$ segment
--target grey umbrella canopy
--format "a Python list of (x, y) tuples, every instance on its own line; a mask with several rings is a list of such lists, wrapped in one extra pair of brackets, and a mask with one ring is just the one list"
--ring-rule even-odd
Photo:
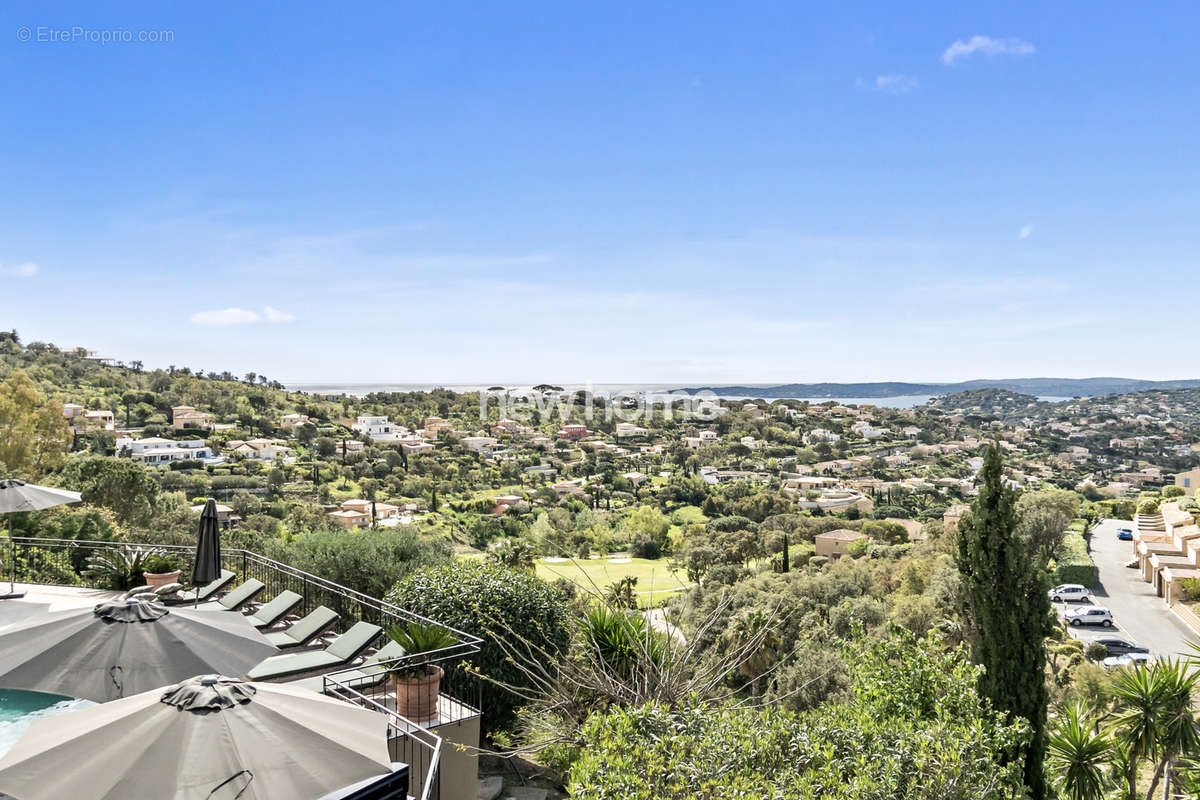
[(219, 519), (215, 501), (211, 498), (206, 502), (200, 517), (196, 554), (192, 574), (192, 582), (197, 587), (205, 585), (217, 579), (220, 575), (220, 530)]
[[(21, 512), (42, 510), (60, 505), (81, 502), (81, 493), (31, 484), (15, 479), (2, 479), (0, 483), (0, 514), (6, 515)], [(15, 576), (10, 575), (10, 588), (8, 594), (0, 594), (0, 599), (8, 599), (20, 597), (25, 593), (15, 591)], [(15, 572), (15, 547), (12, 541), (12, 522), (10, 516), (8, 522), (10, 561)]]
[(387, 742), (387, 715), (285, 684), (247, 683), (217, 676), (207, 676), (71, 713), (36, 721), (0, 762), (0, 791), (21, 800), (59, 800), (63, 798), (187, 800), (266, 800), (300, 800), (341, 796), (343, 787), (390, 775), (392, 768)]
[(52, 693), (104, 702), (175, 683), (197, 674), (216, 672), (239, 676), (278, 650), (241, 614), (172, 608), (137, 599), (101, 604), (95, 607), (46, 613), (0, 630), (0, 687)]
[(0, 514), (9, 514), (18, 512), (43, 510), (52, 507), (81, 501), (80, 493), (56, 488), (40, 486), (15, 479), (2, 479), (0, 483)]

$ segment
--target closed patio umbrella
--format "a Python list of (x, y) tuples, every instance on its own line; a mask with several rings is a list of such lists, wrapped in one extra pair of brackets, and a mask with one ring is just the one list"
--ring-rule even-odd
[[(1, 479), (0, 484), (0, 514), (9, 515), (20, 512), (41, 510), (64, 504), (81, 502), (81, 493), (49, 487), (40, 486), (15, 479)], [(12, 540), (12, 520), (10, 515), (8, 522), (11, 566), (10, 581), (10, 591), (6, 594), (0, 594), (0, 599), (13, 599), (22, 597), (24, 592), (15, 592), (15, 546)]]
[(220, 555), (220, 526), (218, 513), (215, 501), (210, 498), (206, 503), (200, 517), (196, 554), (192, 574), (193, 585), (197, 587), (203, 586), (217, 579), (221, 574)]
[(106, 704), (36, 721), (0, 762), (0, 793), (24, 800), (155, 798), (159, 800), (305, 800), (344, 797), (349, 787), (386, 778), (394, 772), (387, 743), (388, 716), (307, 690), (282, 684), (249, 683), (215, 675), (199, 677)]
[(102, 703), (175, 683), (193, 675), (214, 672), (240, 676), (277, 650), (242, 614), (195, 611), (184, 608), (167, 608), (161, 604), (134, 598), (84, 608), (44, 613), (0, 630), (0, 687), (65, 695)]

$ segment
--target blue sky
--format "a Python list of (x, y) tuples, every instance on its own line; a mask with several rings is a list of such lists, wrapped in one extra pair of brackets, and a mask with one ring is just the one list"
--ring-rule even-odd
[[(25, 336), (148, 363), (264, 373), (284, 381), (509, 382), (928, 380), (1029, 376), (1198, 377), (1188, 353), (1196, 326), (1186, 298), (1196, 276), (1200, 104), (1195, 102), (1197, 8), (1188, 3), (1041, 3), (813, 4), (396, 3), (365, 11), (321, 4), (249, 5), (220, 13), (191, 5), (8, 4), (2, 14), (0, 60), (0, 324)], [(89, 42), (112, 30), (169, 32), (170, 42)]]

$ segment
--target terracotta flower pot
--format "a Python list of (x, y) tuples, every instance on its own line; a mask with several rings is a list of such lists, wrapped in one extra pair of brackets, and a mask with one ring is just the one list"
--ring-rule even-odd
[(181, 573), (180, 569), (164, 573), (143, 573), (147, 585), (156, 588), (172, 583), (177, 582)]
[(414, 722), (427, 722), (438, 717), (438, 700), (440, 692), (440, 683), (445, 671), (437, 665), (428, 665), (426, 674), (419, 676), (395, 676), (395, 694), (398, 714)]

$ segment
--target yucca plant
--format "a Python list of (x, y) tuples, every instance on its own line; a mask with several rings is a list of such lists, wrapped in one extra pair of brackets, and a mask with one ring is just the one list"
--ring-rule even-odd
[(1064, 708), (1064, 712), (1050, 732), (1047, 745), (1047, 761), (1051, 780), (1060, 796), (1069, 800), (1101, 800), (1112, 781), (1108, 766), (1114, 755), (1112, 738), (1096, 726), (1081, 705), (1073, 703)]
[[(410, 657), (433, 652), (450, 647), (459, 642), (457, 636), (447, 628), (432, 622), (409, 621), (394, 625), (386, 630), (386, 635), (404, 648), (406, 655)], [(395, 669), (392, 674), (402, 678), (422, 677), (429, 674), (431, 665), (423, 664), (415, 666), (405, 666)]]
[(1147, 667), (1140, 666), (1119, 670), (1112, 683), (1112, 692), (1118, 708), (1112, 723), (1117, 744), (1124, 751), (1127, 767), (1126, 777), (1127, 797), (1131, 800), (1137, 797), (1137, 772), (1141, 762), (1148, 759), (1155, 765), (1147, 798), (1152, 797), (1172, 761), (1181, 757), (1193, 757), (1200, 754), (1200, 732), (1192, 712), (1193, 695), (1196, 688), (1198, 674), (1190, 670), (1188, 662), (1172, 661), (1158, 661)]
[(84, 573), (87, 578), (106, 588), (123, 591), (134, 587), (142, 582), (148, 559), (162, 556), (164, 552), (156, 548), (140, 547), (132, 547), (115, 548), (99, 552), (88, 559)]

